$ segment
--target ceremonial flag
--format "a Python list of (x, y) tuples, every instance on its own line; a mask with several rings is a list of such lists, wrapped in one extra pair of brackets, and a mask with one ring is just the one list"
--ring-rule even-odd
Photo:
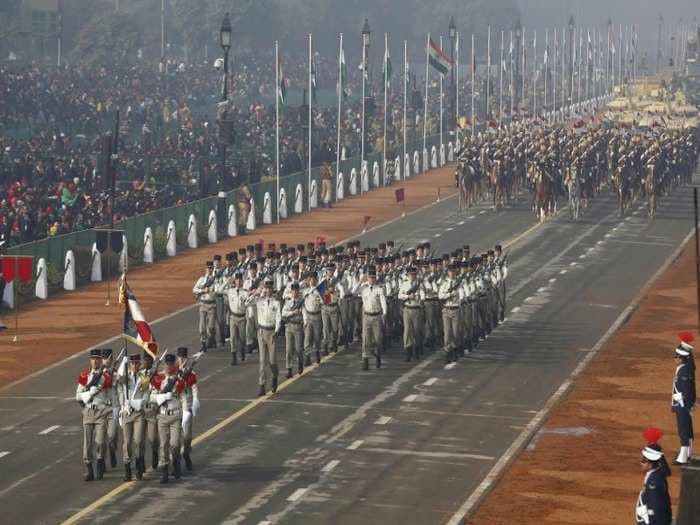
[(311, 95), (312, 103), (315, 104), (317, 103), (317, 87), (316, 76), (315, 57), (312, 57), (311, 66)]
[(340, 86), (339, 84), (340, 93), (344, 98), (348, 96), (348, 91), (346, 87), (347, 83), (347, 67), (344, 52), (344, 50), (341, 45), (340, 54)]
[(119, 304), (123, 306), (125, 310), (123, 324), (123, 335), (129, 340), (141, 347), (155, 359), (157, 358), (158, 347), (150, 326), (144, 317), (139, 304), (135, 296), (130, 289), (126, 280), (126, 276), (122, 275), (120, 282), (119, 295)]
[(447, 74), (452, 69), (452, 62), (432, 39), (429, 39), (429, 62), (431, 66), (443, 75)]
[(287, 97), (287, 93), (286, 78), (284, 77), (281, 59), (278, 59), (278, 65), (277, 63), (279, 77), (278, 94), (280, 104), (284, 106), (286, 103)]
[(388, 45), (385, 50), (384, 63), (384, 68), (383, 75), (385, 79), (386, 83), (385, 87), (388, 88), (390, 87), (390, 84), (392, 72), (392, 68), (390, 54)]

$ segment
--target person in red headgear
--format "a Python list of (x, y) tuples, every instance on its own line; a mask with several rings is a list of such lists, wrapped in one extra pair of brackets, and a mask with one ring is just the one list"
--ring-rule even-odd
[(647, 429), (643, 434), (647, 442), (646, 446), (642, 449), (641, 468), (644, 475), (643, 487), (640, 491), (635, 508), (635, 523), (639, 525), (672, 525), (672, 508), (668, 489), (667, 478), (671, 473), (665, 460), (661, 446), (657, 442), (662, 435), (661, 429), (652, 428)]
[(675, 351), (675, 357), (679, 361), (675, 371), (672, 392), (672, 410), (676, 416), (678, 433), (681, 447), (674, 464), (687, 464), (692, 457), (693, 426), (691, 413), (696, 401), (695, 378), (695, 369), (693, 355), (693, 347), (691, 343), (695, 340), (691, 332), (681, 332), (679, 336), (680, 342)]

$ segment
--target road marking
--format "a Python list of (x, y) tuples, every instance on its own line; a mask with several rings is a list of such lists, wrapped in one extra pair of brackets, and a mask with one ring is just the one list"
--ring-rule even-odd
[(389, 416), (380, 416), (375, 422), (376, 425), (386, 425), (392, 418)]
[(595, 249), (595, 247), (589, 247), (587, 251), (590, 252), (594, 251)]
[(555, 283), (557, 279), (555, 278), (550, 278), (549, 281), (550, 284), (554, 284)]
[(600, 240), (595, 244), (599, 245), (603, 245), (605, 241), (601, 240)]
[(445, 370), (451, 370), (455, 368), (457, 364), (456, 362), (451, 362), (447, 364), (444, 367)]
[(547, 290), (547, 287), (541, 287), (536, 290), (538, 291), (536, 292), (541, 293)]
[(287, 498), (287, 501), (293, 502), (298, 500), (307, 492), (308, 488), (300, 488), (296, 490)]
[(418, 397), (418, 395), (416, 394), (410, 394), (403, 398), (402, 402), (406, 402), (409, 403), (415, 401)]
[(434, 238), (438, 238), (442, 235), (439, 233), (437, 233), (433, 235)]
[(446, 228), (446, 231), (453, 231), (454, 229), (454, 227), (450, 227)]
[(336, 468), (337, 466), (340, 462), (340, 460), (332, 460), (324, 466), (321, 470), (323, 471), (321, 472), (329, 472)]
[(567, 270), (566, 269), (562, 269), (559, 273), (561, 275), (563, 275), (567, 273)]
[(272, 525), (272, 522), (271, 522), (267, 520), (263, 520), (265, 521), (261, 521), (258, 525)]
[(357, 440), (355, 441), (346, 448), (349, 450), (355, 450), (359, 448), (362, 445), (364, 441), (362, 440)]
[(481, 210), (479, 213), (480, 215), (486, 213), (486, 210)]
[(422, 457), (431, 458), (458, 459), (476, 459), (488, 461), (494, 460), (495, 457), (486, 455), (463, 453), (433, 452), (420, 451), (403, 449), (395, 449), (371, 447), (364, 447), (363, 451), (397, 455)]
[(530, 297), (525, 298), (523, 302), (530, 302), (533, 298), (532, 296), (528, 296)]
[(646, 295), (653, 284), (671, 265), (680, 255), (688, 241), (692, 238), (695, 230), (691, 230), (677, 248), (657, 270), (594, 346), (585, 356), (567, 378), (547, 401), (545, 405), (530, 421), (525, 428), (512, 443), (469, 497), (452, 516), (446, 525), (461, 525), (464, 521), (489, 492), (493, 486), (501, 477), (505, 471), (541, 427), (559, 401), (568, 391), (576, 377), (584, 370), (602, 347), (619, 328), (624, 324)]
[(422, 384), (425, 386), (431, 386), (437, 382), (438, 380), (438, 378), (436, 377), (432, 377), (428, 379)]
[(463, 220), (461, 221), (460, 221), (456, 224), (460, 225), (460, 226), (465, 224), (465, 221)]
[(571, 261), (570, 266), (573, 267), (577, 266), (578, 263), (576, 262), (572, 262)]
[(59, 428), (60, 428), (61, 425), (53, 425), (39, 432), (39, 435), (45, 435), (50, 433)]
[(516, 313), (522, 309), (518, 306), (519, 307), (514, 307), (511, 311), (511, 313)]
[(581, 254), (579, 257), (579, 259), (583, 259), (588, 255), (584, 254)]
[(475, 217), (477, 216), (473, 215), (466, 218), (469, 220), (471, 220), (477, 218)]
[(612, 236), (612, 234), (610, 233), (608, 233), (603, 237), (607, 238), (611, 238)]
[(0, 458), (4, 457), (10, 454), (10, 451), (4, 451), (0, 452)]

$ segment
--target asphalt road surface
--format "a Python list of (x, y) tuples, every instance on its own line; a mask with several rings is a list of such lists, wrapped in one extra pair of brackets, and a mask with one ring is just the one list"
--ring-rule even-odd
[[(89, 523), (162, 523), (189, 522), (239, 524), (445, 524), (476, 489), (509, 448), (654, 273), (688, 234), (692, 225), (692, 202), (688, 188), (663, 199), (655, 221), (649, 221), (640, 203), (626, 219), (619, 219), (612, 197), (600, 196), (576, 223), (569, 220), (566, 212), (537, 227), (525, 201), (498, 213), (480, 206), (459, 214), (452, 198), (365, 234), (362, 239), (371, 244), (391, 237), (399, 244), (429, 240), (439, 253), (469, 242), (474, 252), (511, 240), (507, 319), (477, 350), (454, 366), (445, 366), (442, 353), (430, 354), (420, 362), (405, 363), (398, 344), (386, 354), (382, 369), (362, 373), (358, 346), (338, 352), (297, 379), (284, 383), (276, 395), (256, 400), (257, 356), (231, 368), (227, 351), (209, 352), (198, 365), (202, 409), (195, 422), (194, 473), (186, 473), (181, 481), (161, 486), (153, 474), (142, 482), (121, 483), (122, 469), (109, 469), (105, 481), (88, 483), (82, 482), (80, 409), (74, 399), (75, 378), (87, 361), (83, 355), (0, 391), (0, 505), (3, 523), (58, 523), (69, 519)], [(193, 307), (156, 323), (154, 329), (162, 346), (198, 348)]]

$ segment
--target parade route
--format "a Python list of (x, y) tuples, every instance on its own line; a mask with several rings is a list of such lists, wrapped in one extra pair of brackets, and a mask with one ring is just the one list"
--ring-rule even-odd
[[(525, 199), (498, 213), (479, 205), (465, 213), (457, 213), (454, 199), (433, 205), (364, 234), (362, 242), (375, 243), (390, 238), (408, 245), (429, 240), (439, 253), (469, 242), (475, 253), (499, 242), (509, 244), (510, 269), (507, 318), (475, 352), (455, 365), (445, 365), (442, 353), (430, 354), (420, 362), (405, 363), (397, 345), (387, 353), (382, 370), (361, 371), (358, 345), (331, 356), (296, 380), (283, 384), (278, 394), (254, 400), (257, 357), (230, 368), (228, 351), (209, 352), (198, 367), (202, 410), (195, 423), (194, 472), (185, 474), (182, 481), (162, 486), (151, 476), (143, 482), (121, 483), (122, 469), (110, 469), (104, 482), (84, 483), (81, 478), (79, 410), (73, 398), (75, 380), (83, 361), (70, 360), (0, 391), (0, 409), (4, 416), (0, 436), (0, 465), (4, 473), (0, 493), (8, 522), (54, 523), (59, 522), (174, 522), (196, 512), (201, 522), (269, 524), (277, 523), (428, 524), (448, 522), (534, 420), (541, 417), (543, 408), (606, 332), (689, 233), (692, 201), (683, 187), (662, 201), (655, 221), (649, 221), (639, 202), (625, 219), (619, 218), (614, 199), (601, 194), (576, 224), (565, 213), (537, 226)], [(194, 308), (187, 308), (153, 325), (162, 347), (197, 346)], [(190, 289), (191, 279), (179, 286)]]

